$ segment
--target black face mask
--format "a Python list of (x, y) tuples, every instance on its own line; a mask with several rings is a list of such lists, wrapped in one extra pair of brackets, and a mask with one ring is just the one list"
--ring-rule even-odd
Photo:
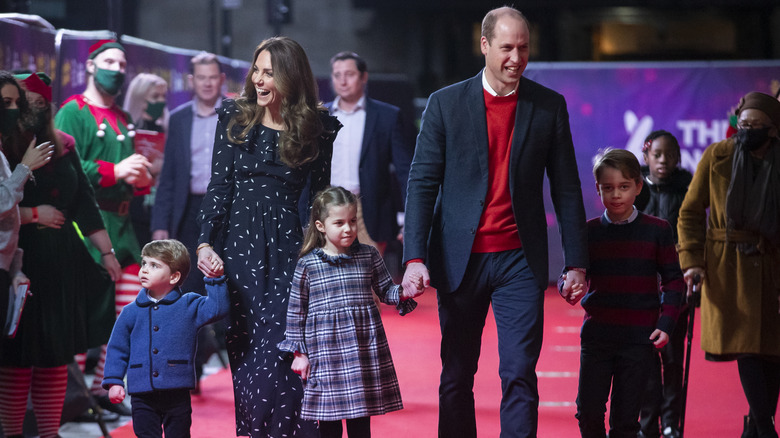
[(734, 137), (736, 144), (748, 151), (753, 151), (759, 148), (766, 143), (769, 138), (768, 134), (770, 129), (769, 126), (765, 128), (760, 128), (742, 129), (738, 130)]

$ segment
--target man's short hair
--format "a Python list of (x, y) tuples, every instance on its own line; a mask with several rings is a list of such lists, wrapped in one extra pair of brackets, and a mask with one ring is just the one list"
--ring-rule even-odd
[(215, 54), (203, 51), (194, 56), (191, 60), (190, 65), (190, 74), (194, 74), (195, 66), (198, 65), (216, 64), (220, 73), (223, 73), (223, 70), (218, 58)]
[(333, 56), (330, 61), (331, 68), (336, 61), (350, 60), (354, 60), (356, 64), (358, 71), (362, 74), (367, 72), (367, 64), (365, 60), (357, 54), (353, 52), (347, 51), (342, 51)]
[(165, 240), (157, 240), (149, 242), (143, 247), (141, 255), (147, 257), (155, 258), (169, 266), (171, 273), (180, 272), (181, 276), (176, 286), (181, 286), (189, 273), (191, 266), (189, 253), (185, 245), (179, 241), (174, 239), (169, 239)]
[(603, 171), (607, 167), (619, 170), (625, 179), (632, 179), (639, 184), (642, 179), (640, 164), (636, 156), (628, 150), (611, 148), (606, 148), (599, 151), (593, 160), (593, 174), (597, 184)]
[(512, 16), (525, 22), (528, 27), (531, 28), (527, 19), (519, 10), (509, 6), (505, 6), (493, 9), (486, 14), (482, 21), (481, 36), (486, 38), (486, 39), (490, 44), (495, 34), (495, 26), (499, 18), (508, 15)]

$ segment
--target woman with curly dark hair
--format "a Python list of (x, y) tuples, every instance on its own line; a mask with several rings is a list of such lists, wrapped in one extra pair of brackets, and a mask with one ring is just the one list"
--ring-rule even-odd
[(255, 437), (318, 436), (316, 422), (299, 419), (303, 393), (301, 379), (291, 371), (292, 355), (280, 351), (275, 347), (283, 338), (292, 276), (302, 241), (301, 217), (308, 212), (298, 212), (299, 202), (307, 210), (313, 196), (329, 184), (333, 142), (340, 125), (318, 102), (316, 83), (303, 47), (289, 38), (276, 37), (265, 40), (256, 48), (242, 95), (234, 100), (226, 100), (218, 111), (219, 118), (213, 155), (211, 180), (201, 208), (201, 235), (198, 248), (198, 266), (207, 277), (223, 266), (229, 282), (231, 305), (227, 342), (234, 387), (237, 435)]

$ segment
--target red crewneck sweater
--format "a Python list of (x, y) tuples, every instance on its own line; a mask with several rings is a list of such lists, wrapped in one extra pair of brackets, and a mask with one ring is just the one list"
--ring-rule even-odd
[(509, 167), (511, 147), (517, 103), (517, 95), (513, 94), (506, 96), (494, 96), (483, 89), (486, 108), (487, 128), (489, 147), (489, 163), (488, 190), (483, 211), (472, 248), (472, 252), (477, 253), (497, 252), (515, 249), (522, 247), (513, 213), (509, 185)]

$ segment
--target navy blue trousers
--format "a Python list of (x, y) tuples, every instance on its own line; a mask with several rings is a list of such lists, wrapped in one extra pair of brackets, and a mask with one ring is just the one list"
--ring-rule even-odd
[(528, 265), (522, 248), (503, 252), (472, 254), (468, 263), (465, 276), (459, 288), (451, 292), (438, 290), (438, 308), (442, 338), (441, 347), (442, 370), (439, 393), (439, 437), (477, 438), (473, 386), (479, 360), (482, 334), (489, 307), (492, 305), (497, 328), (499, 357), (499, 375), (501, 379), (502, 397), (500, 412), (501, 437), (536, 437), (539, 400), (535, 370), (542, 344), (544, 290), (539, 287)]
[(179, 390), (157, 391), (149, 393), (137, 394), (131, 397), (132, 416), (134, 433), (140, 438), (161, 438), (164, 434), (166, 438), (189, 438), (192, 421), (191, 417), (192, 411), (190, 393), (189, 389), (181, 389)]

